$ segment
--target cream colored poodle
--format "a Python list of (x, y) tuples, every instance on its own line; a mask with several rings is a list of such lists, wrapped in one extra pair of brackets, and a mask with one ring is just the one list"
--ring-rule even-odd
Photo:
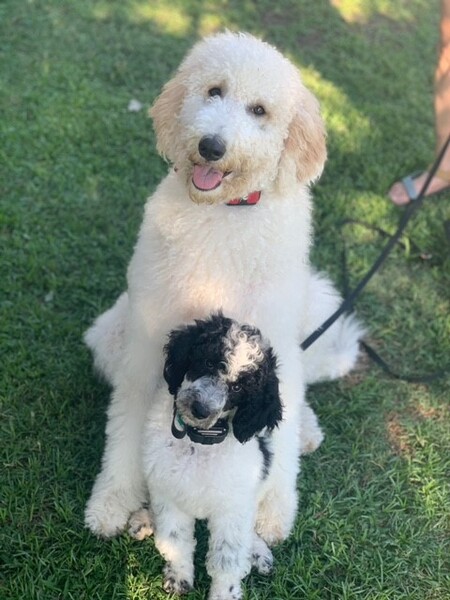
[[(86, 509), (86, 524), (95, 534), (108, 537), (124, 530), (130, 514), (146, 500), (141, 445), (144, 417), (163, 381), (163, 350), (169, 330), (220, 310), (230, 318), (256, 326), (270, 342), (277, 356), (283, 419), (273, 433), (273, 466), (264, 484), (254, 530), (270, 545), (285, 539), (293, 526), (297, 505), (297, 480), (300, 452), (314, 449), (322, 438), (315, 417), (304, 401), (306, 383), (345, 374), (355, 363), (361, 329), (353, 318), (343, 317), (315, 344), (303, 354), (298, 344), (336, 308), (340, 298), (328, 280), (311, 269), (308, 253), (312, 242), (310, 184), (320, 176), (326, 159), (325, 132), (316, 97), (305, 87), (295, 66), (273, 47), (249, 35), (226, 32), (199, 41), (183, 61), (173, 79), (168, 82), (151, 110), (160, 153), (174, 166), (146, 204), (144, 219), (128, 272), (128, 289), (111, 309), (99, 317), (85, 336), (98, 366), (113, 386), (102, 466)], [(234, 597), (222, 589), (215, 589), (210, 598), (225, 600)]]

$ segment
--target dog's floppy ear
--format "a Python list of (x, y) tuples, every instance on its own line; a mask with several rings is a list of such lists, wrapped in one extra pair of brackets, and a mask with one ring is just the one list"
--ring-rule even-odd
[(158, 152), (164, 157), (173, 162), (175, 158), (172, 156), (173, 150), (176, 146), (178, 126), (178, 118), (186, 92), (186, 88), (183, 71), (180, 69), (174, 77), (166, 83), (159, 97), (157, 98), (149, 112), (150, 116), (152, 117), (156, 134)]
[(276, 373), (276, 361), (271, 349), (267, 350), (267, 360), (259, 367), (265, 371), (262, 373), (263, 379), (263, 385), (256, 389), (238, 407), (232, 422), (234, 435), (239, 442), (244, 443), (266, 427), (271, 430), (278, 425), (282, 418), (282, 406), (279, 393), (279, 382)]
[(169, 340), (164, 349), (166, 357), (164, 368), (164, 377), (167, 383), (170, 394), (175, 395), (179, 389), (189, 368), (190, 363), (189, 358), (190, 351), (193, 343), (193, 333), (190, 327), (174, 330), (169, 335)]
[(294, 161), (296, 176), (301, 183), (308, 183), (315, 180), (321, 175), (326, 159), (326, 136), (324, 123), (320, 114), (320, 108), (317, 98), (303, 86), (296, 104), (294, 115), (290, 124), (280, 165), (281, 170), (285, 169), (287, 161)]

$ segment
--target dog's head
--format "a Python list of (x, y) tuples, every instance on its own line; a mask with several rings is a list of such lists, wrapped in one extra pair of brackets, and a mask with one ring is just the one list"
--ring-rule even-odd
[(198, 320), (193, 324), (172, 331), (165, 349), (166, 359), (164, 369), (164, 375), (170, 392), (175, 398), (177, 412), (189, 426), (209, 429), (220, 419), (228, 416), (232, 419), (233, 433), (238, 440), (243, 443), (265, 428), (273, 429), (282, 418), (282, 407), (279, 395), (275, 356), (271, 348), (256, 328), (239, 324), (218, 313), (205, 320)]
[(317, 100), (303, 84), (297, 69), (273, 47), (249, 35), (226, 32), (210, 37), (198, 43), (185, 58), (173, 79), (167, 83), (151, 110), (157, 137), (158, 150), (175, 165), (188, 188), (190, 196), (194, 202), (221, 203), (246, 196), (251, 192), (269, 190), (279, 183), (293, 177), (304, 183), (309, 183), (321, 174), (326, 157), (325, 134)]

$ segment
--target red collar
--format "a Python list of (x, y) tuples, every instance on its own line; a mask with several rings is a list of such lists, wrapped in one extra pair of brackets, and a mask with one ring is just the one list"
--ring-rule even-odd
[(254, 205), (258, 203), (260, 199), (261, 195), (260, 191), (256, 192), (253, 192), (241, 198), (234, 199), (225, 204), (228, 206), (243, 206)]

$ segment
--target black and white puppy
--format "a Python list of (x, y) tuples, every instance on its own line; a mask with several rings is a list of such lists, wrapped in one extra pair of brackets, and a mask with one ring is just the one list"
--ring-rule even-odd
[[(164, 378), (169, 386), (162, 385), (148, 412), (144, 435), (143, 466), (150, 495), (150, 509), (156, 546), (166, 560), (164, 588), (169, 592), (184, 593), (192, 588), (194, 580), (193, 556), (195, 547), (194, 532), (195, 519), (207, 519), (210, 535), (207, 570), (212, 579), (209, 600), (241, 599), (241, 581), (253, 565), (262, 573), (270, 572), (273, 557), (266, 544), (254, 531), (261, 489), (271, 466), (271, 432), (282, 419), (282, 407), (279, 395), (275, 356), (269, 344), (257, 329), (217, 314), (171, 332), (165, 350)], [(142, 538), (142, 526), (148, 525), (148, 516), (144, 510), (136, 513), (130, 518), (130, 533)]]

